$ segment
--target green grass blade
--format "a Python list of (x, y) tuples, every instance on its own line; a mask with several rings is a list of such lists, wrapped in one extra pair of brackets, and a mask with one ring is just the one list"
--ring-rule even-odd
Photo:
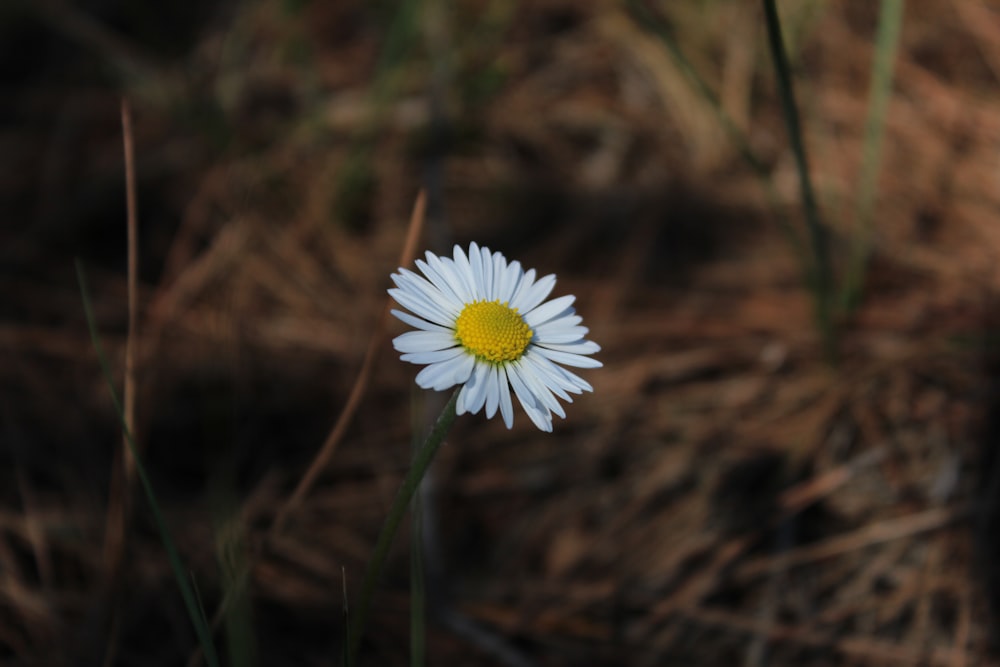
[(352, 661), (356, 661), (375, 590), (383, 569), (391, 545), (398, 528), (422, 479), (456, 418), (456, 404), (461, 387), (455, 390), (417, 454), (394, 500), (387, 517), (378, 537), (372, 558), (366, 570), (357, 611), (351, 625), (349, 641)]
[(671, 33), (657, 21), (640, 0), (629, 0), (630, 11), (645, 28), (657, 35), (683, 75), (714, 111), (721, 126), (740, 154), (759, 179), (780, 226), (802, 262), (805, 275), (814, 299), (817, 325), (823, 337), (827, 355), (831, 360), (835, 359), (835, 339), (832, 314), (833, 290), (832, 267), (826, 229), (821, 221), (810, 177), (798, 115), (794, 102), (789, 64), (781, 34), (781, 27), (773, 0), (766, 0), (765, 4), (769, 41), (777, 77), (783, 112), (790, 136), (800, 181), (806, 221), (808, 245), (804, 244), (784, 215), (767, 166), (755, 153), (745, 135), (726, 113), (717, 94), (699, 74), (686, 57)]
[(257, 663), (256, 655), (257, 645), (253, 621), (253, 611), (252, 601), (247, 589), (248, 573), (250, 565), (247, 553), (248, 546), (241, 514), (237, 503), (235, 490), (232, 485), (232, 474), (227, 471), (220, 475), (219, 487), (214, 494), (215, 516), (216, 556), (222, 576), (221, 578), (223, 599), (231, 601), (224, 617), (224, 632), (228, 664), (232, 667), (255, 667)]
[[(204, 604), (193, 571), (189, 571), (188, 576), (193, 593), (200, 622), (205, 628), (211, 628), (210, 623), (206, 613)], [(209, 636), (211, 636), (211, 631), (209, 631)]]
[[(410, 667), (424, 667), (426, 656), (426, 586), (424, 562), (423, 505), (419, 488), (413, 499), (411, 509), (411, 521), (410, 594), (411, 616), (410, 639)], [(414, 437), (413, 447), (415, 456), (419, 453), (420, 442), (418, 434), (420, 430), (416, 416), (422, 413), (419, 409), (413, 409), (414, 420), (413, 431)]]
[(342, 596), (343, 612), (342, 616), (343, 634), (344, 640), (341, 644), (341, 664), (345, 667), (353, 667), (353, 657), (350, 650), (350, 644), (348, 640), (351, 632), (351, 621), (347, 585), (346, 568), (342, 567)]
[(740, 156), (751, 169), (761, 185), (778, 225), (792, 246), (797, 256), (802, 262), (802, 269), (808, 276), (810, 271), (806, 248), (793, 226), (785, 216), (767, 164), (757, 155), (745, 134), (724, 109), (718, 95), (694, 67), (685, 55), (674, 37), (651, 13), (640, 0), (628, 0), (631, 13), (646, 30), (657, 36), (680, 71), (691, 85), (709, 104), (727, 137), (734, 145)]
[(852, 253), (842, 296), (845, 308), (849, 312), (855, 310), (861, 301), (864, 279), (872, 249), (874, 234), (873, 213), (880, 169), (886, 117), (893, 84), (894, 66), (896, 60), (903, 16), (904, 0), (882, 0), (872, 70), (858, 193), (854, 237), (852, 241)]
[(422, 667), (425, 663), (426, 647), (426, 586), (424, 565), (423, 561), (422, 504), (419, 492), (413, 499), (412, 510), (411, 565), (411, 598), (410, 661), (411, 667)]
[(75, 264), (81, 296), (92, 344), (98, 357), (99, 363), (127, 442), (135, 462), (136, 472), (144, 491), (179, 588), (190, 620), (194, 628), (209, 667), (219, 667), (219, 663), (209, 626), (195, 594), (188, 580), (186, 572), (162, 514), (152, 486), (140, 457), (132, 434), (127, 426), (122, 405), (114, 387), (114, 383), (98, 332), (82, 264), (78, 259)]
[(775, 71), (784, 119), (792, 147), (799, 179), (804, 214), (812, 252), (811, 285), (814, 295), (817, 324), (824, 339), (824, 345), (828, 358), (832, 361), (836, 359), (832, 312), (833, 279), (827, 230), (821, 219), (810, 174), (803, 135), (795, 100), (790, 66), (784, 44), (775, 0), (764, 0), (765, 19), (769, 46)]
[(377, 184), (372, 155), (392, 99), (398, 89), (420, 33), (419, 24), (421, 2), (401, 2), (391, 18), (384, 36), (384, 41), (377, 60), (367, 103), (369, 113), (352, 139), (347, 160), (336, 176), (334, 201), (336, 215), (349, 224), (361, 224), (367, 216), (366, 209), (374, 195)]

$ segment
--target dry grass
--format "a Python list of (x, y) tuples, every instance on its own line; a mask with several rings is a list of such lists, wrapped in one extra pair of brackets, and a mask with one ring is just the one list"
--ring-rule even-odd
[[(219, 553), (238, 548), (249, 557), (254, 649), (262, 664), (330, 664), (339, 655), (342, 572), (355, 592), (378, 529), (409, 457), (412, 371), (382, 342), (353, 420), (337, 434), (337, 451), (274, 532), (268, 533), (347, 403), (379, 322), (418, 188), (430, 192), (425, 248), (476, 240), (559, 277), (558, 293), (575, 293), (606, 367), (586, 375), (597, 391), (576, 401), (553, 436), (537, 433), (521, 413), (512, 432), (476, 416), (459, 419), (433, 477), (443, 586), (433, 587), (430, 656), (438, 664), (515, 664), (461, 625), (475, 620), (535, 665), (995, 665), (991, 607), (1000, 598), (996, 440), (1000, 234), (996, 157), (1000, 152), (1000, 13), (978, 0), (908, 2), (877, 205), (875, 258), (860, 312), (843, 324), (841, 364), (824, 362), (796, 256), (775, 225), (756, 181), (660, 44), (616, 3), (517, 3), (462, 2), (434, 33), (436, 45), (378, 70), (387, 22), (360, 3), (238, 5), (200, 26), (181, 55), (153, 57), (161, 77), (132, 86), (141, 239), (135, 428), (178, 543), (211, 615), (222, 595)], [(120, 665), (184, 664), (195, 646), (163, 553), (138, 497), (126, 538), (121, 599), (102, 587), (109, 470), (121, 438), (86, 333), (70, 266), (77, 254), (88, 264), (104, 341), (122, 378), (128, 314), (125, 218), (117, 90), (92, 75), (71, 86), (53, 71), (84, 72), (101, 56), (100, 45), (66, 46), (76, 9), (47, 1), (45, 21), (9, 16), (53, 52), (82, 59), (17, 81), (11, 123), (0, 128), (0, 186), (12, 215), (0, 234), (0, 414), (2, 418), (0, 533), (0, 659), (20, 664), (97, 664), (113, 650)], [(843, 259), (852, 225), (875, 13), (853, 2), (788, 16), (814, 176)], [(772, 171), (786, 213), (796, 215), (797, 190), (761, 38), (759, 14), (736, 2), (668, 14), (683, 46)], [(406, 663), (407, 570), (401, 548), (378, 597), (366, 652), (371, 665)], [(110, 41), (115, 62), (143, 51), (142, 30)], [(426, 103), (429, 80), (445, 86), (436, 108)], [(246, 544), (218, 527), (235, 520)]]

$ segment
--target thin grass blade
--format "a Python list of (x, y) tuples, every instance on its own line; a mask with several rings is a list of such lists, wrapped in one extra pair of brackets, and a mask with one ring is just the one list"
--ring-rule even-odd
[[(424, 562), (423, 507), (421, 494), (419, 490), (414, 496), (411, 507), (410, 603), (411, 607), (410, 648), (410, 667), (424, 667), (426, 656), (426, 586)], [(414, 457), (419, 454), (420, 440), (418, 434), (420, 430), (416, 416), (423, 412), (416, 408), (411, 411), (413, 418), (413, 445)], [(418, 395), (414, 403), (420, 403)]]
[(827, 357), (832, 361), (836, 360), (835, 338), (832, 309), (833, 279), (827, 228), (822, 222), (811, 178), (802, 129), (794, 94), (791, 69), (783, 41), (781, 26), (775, 0), (764, 0), (765, 23), (767, 27), (768, 41), (777, 82), (784, 120), (792, 147), (799, 181), (802, 203), (812, 254), (810, 285), (814, 295), (817, 325), (823, 338)]
[(455, 390), (417, 454), (394, 500), (377, 540), (373, 555), (366, 570), (357, 612), (351, 624), (349, 641), (352, 661), (356, 659), (376, 588), (390, 548), (398, 528), (422, 479), (456, 418), (456, 405), (461, 387)]
[(98, 357), (99, 363), (132, 456), (134, 460), (136, 472), (150, 506), (151, 512), (159, 533), (181, 593), (187, 613), (201, 645), (207, 662), (210, 667), (219, 667), (219, 662), (209, 627), (197, 598), (188, 580), (188, 576), (164, 519), (150, 480), (140, 459), (134, 439), (126, 423), (123, 407), (115, 390), (112, 376), (97, 328), (82, 263), (77, 259), (76, 270), (81, 296), (92, 344)]
[(882, 0), (872, 70), (858, 193), (852, 253), (842, 294), (843, 304), (847, 312), (854, 311), (861, 302), (864, 280), (873, 247), (874, 231), (873, 214), (880, 170), (886, 118), (893, 85), (894, 71), (903, 17), (904, 0)]

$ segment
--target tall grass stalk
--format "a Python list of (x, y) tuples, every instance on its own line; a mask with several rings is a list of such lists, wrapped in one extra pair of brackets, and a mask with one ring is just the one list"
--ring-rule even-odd
[[(138, 217), (134, 140), (132, 129), (132, 118), (131, 107), (127, 99), (123, 97), (121, 101), (121, 112), (126, 183), (127, 239), (127, 273), (128, 327), (125, 352), (124, 415), (126, 429), (133, 432), (135, 421), (136, 385), (136, 350), (138, 339)], [(130, 494), (134, 475), (134, 461), (127, 454), (124, 458), (125, 474), (125, 491)]]
[(216, 555), (220, 570), (223, 599), (230, 600), (224, 619), (223, 627), (229, 667), (254, 667), (257, 663), (256, 638), (253, 621), (253, 605), (246, 584), (250, 567), (248, 545), (241, 512), (238, 505), (231, 466), (218, 476), (217, 487), (213, 494), (215, 519)]
[(419, 492), (413, 499), (412, 510), (410, 568), (410, 599), (411, 611), (410, 638), (410, 667), (424, 667), (426, 652), (426, 585), (424, 564), (423, 523), (423, 502)]
[(220, 667), (210, 628), (188, 576), (164, 519), (150, 480), (142, 463), (132, 434), (126, 422), (125, 413), (114, 386), (114, 382), (98, 332), (82, 263), (77, 259), (76, 270), (81, 296), (92, 344), (98, 357), (99, 363), (128, 446), (135, 464), (135, 470), (150, 506), (151, 512), (183, 599), (188, 616), (194, 628), (209, 667)]
[(852, 250), (842, 295), (845, 311), (854, 311), (861, 302), (864, 281), (873, 246), (874, 234), (873, 216), (881, 161), (886, 117), (893, 84), (894, 66), (896, 60), (903, 16), (904, 0), (882, 0), (873, 61), (859, 184)]
[[(346, 568), (342, 566), (342, 617), (343, 635), (345, 638), (350, 636), (351, 628), (351, 621), (349, 600), (347, 586), (347, 581)], [(341, 641), (341, 664), (345, 667), (351, 667), (352, 663), (352, 659), (348, 641)]]
[[(138, 221), (135, 167), (135, 155), (131, 108), (128, 99), (123, 97), (120, 104), (126, 188), (127, 278), (128, 327), (125, 345), (125, 368), (123, 385), (125, 430), (133, 432), (135, 420), (136, 376), (136, 357), (138, 318)], [(121, 589), (120, 583), (125, 546), (125, 535), (131, 509), (135, 474), (134, 465), (124, 434), (121, 448), (112, 459), (104, 549), (104, 562), (114, 597), (119, 597)], [(119, 608), (115, 601), (105, 665), (114, 664), (116, 658)]]
[(370, 611), (372, 600), (393, 540), (399, 526), (419, 485), (456, 418), (456, 405), (461, 386), (455, 390), (432, 429), (416, 454), (413, 463), (396, 495), (385, 522), (378, 537), (372, 558), (368, 565), (363, 582), (361, 595), (356, 612), (351, 620), (349, 643), (350, 664), (355, 664), (364, 630)]
[(815, 304), (817, 325), (823, 338), (826, 355), (832, 361), (836, 360), (836, 344), (832, 308), (834, 286), (827, 229), (821, 219), (812, 183), (801, 125), (795, 100), (790, 66), (785, 48), (775, 0), (763, 0), (769, 47), (776, 76), (784, 119), (793, 151), (800, 187), (803, 209), (812, 255), (809, 276)]
[[(410, 575), (410, 667), (423, 667), (426, 659), (426, 623), (427, 601), (426, 576), (424, 554), (424, 493), (427, 485), (431, 480), (425, 476), (412, 501), (411, 514)], [(424, 393), (414, 385), (412, 408), (412, 444), (414, 459), (419, 454), (421, 442), (420, 435), (424, 428)]]
[(419, 22), (421, 2), (401, 2), (389, 22), (372, 78), (372, 83), (367, 103), (369, 113), (353, 137), (345, 163), (336, 176), (335, 191), (336, 208), (345, 222), (352, 223), (362, 212), (366, 200), (372, 197), (375, 190), (375, 170), (373, 161), (374, 149), (391, 102), (403, 77), (404, 69), (410, 59), (420, 33)]
[(795, 229), (785, 215), (768, 166), (752, 147), (745, 133), (733, 120), (723, 106), (719, 96), (691, 63), (672, 34), (649, 11), (640, 0), (628, 0), (632, 15), (638, 19), (644, 28), (655, 34), (662, 43), (676, 66), (692, 87), (709, 105), (726, 135), (758, 180), (778, 225), (793, 248), (796, 257), (800, 259), (803, 272), (808, 276), (811, 270), (806, 248)]
[[(341, 411), (332, 429), (293, 492), (278, 512), (269, 530), (271, 536), (282, 531), (288, 518), (300, 505), (322, 472), (331, 460), (353, 417), (360, 405), (368, 386), (378, 353), (381, 349), (393, 302), (390, 296), (386, 296), (386, 301), (369, 343), (360, 369), (349, 394), (347, 402)], [(426, 218), (427, 198), (426, 193), (422, 188), (417, 195), (408, 225), (406, 237), (399, 259), (398, 266), (407, 266), (413, 261), (418, 241), (422, 234)]]

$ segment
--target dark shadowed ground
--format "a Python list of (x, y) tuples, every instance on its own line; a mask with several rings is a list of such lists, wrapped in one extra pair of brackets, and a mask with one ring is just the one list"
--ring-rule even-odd
[[(217, 625), (216, 640), (228, 665), (336, 665), (341, 658), (344, 586), (353, 602), (382, 520), (409, 459), (414, 423), (421, 432), (445, 399), (415, 390), (415, 368), (399, 361), (388, 340), (404, 327), (381, 319), (417, 192), (426, 188), (429, 208), (419, 252), (476, 241), (559, 279), (555, 294), (573, 293), (605, 367), (582, 373), (596, 390), (571, 404), (551, 435), (538, 432), (518, 408), (513, 431), (480, 415), (460, 417), (441, 453), (424, 497), (429, 558), (429, 665), (894, 665), (967, 667), (997, 663), (1000, 540), (1000, 8), (979, 0), (907, 2), (872, 219), (872, 257), (857, 310), (836, 309), (835, 362), (825, 353), (804, 268), (812, 261), (759, 5), (739, 2), (312, 2), (301, 0), (197, 3), (25, 0), (0, 6), (0, 466), (0, 662), (22, 665), (198, 665), (196, 640), (144, 496), (121, 483), (121, 429), (86, 326), (73, 260), (81, 260), (118, 393), (122, 391), (128, 316), (125, 189), (120, 102), (128, 97), (134, 123), (139, 239), (135, 433), (158, 498), (208, 616), (243, 574), (248, 588)], [(781, 3), (812, 171), (838, 277), (848, 274), (854, 242), (878, 3)], [(409, 662), (409, 567), (404, 530), (381, 587), (363, 649), (365, 666)], [(275, 523), (337, 421), (361, 376), (363, 397), (314, 486)], [(771, 196), (671, 51), (674, 44), (700, 74), (760, 162)], [(371, 340), (377, 354), (368, 374), (361, 370)], [(115, 542), (126, 498), (125, 541)]]

